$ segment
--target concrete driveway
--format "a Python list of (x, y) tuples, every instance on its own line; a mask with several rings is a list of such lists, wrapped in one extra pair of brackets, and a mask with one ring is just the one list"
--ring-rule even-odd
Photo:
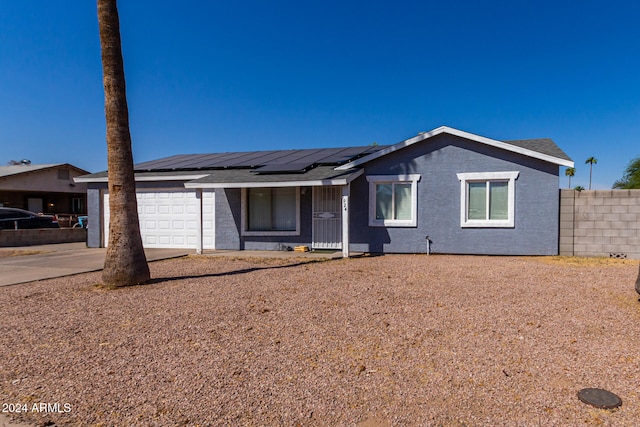
[[(70, 243), (22, 247), (0, 248), (0, 286), (4, 286), (45, 279), (66, 276), (75, 274), (102, 270), (104, 263), (106, 248), (87, 248), (84, 242)], [(184, 256), (194, 253), (196, 251), (185, 249), (144, 249), (148, 261), (153, 261)]]

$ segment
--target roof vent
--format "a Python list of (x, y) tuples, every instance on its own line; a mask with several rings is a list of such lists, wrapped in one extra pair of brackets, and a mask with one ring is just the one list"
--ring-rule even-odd
[(31, 161), (27, 159), (22, 159), (20, 162), (21, 165), (30, 165), (31, 163)]

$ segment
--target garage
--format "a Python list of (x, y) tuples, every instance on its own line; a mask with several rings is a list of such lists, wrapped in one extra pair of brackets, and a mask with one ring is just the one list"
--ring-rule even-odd
[[(202, 239), (204, 243), (204, 248), (213, 249), (213, 206), (211, 194), (205, 196), (203, 205), (199, 204), (203, 198), (199, 197), (195, 190), (183, 189), (169, 189), (142, 191), (137, 191), (138, 212), (143, 246), (147, 248), (181, 248), (198, 249), (198, 241), (201, 237), (200, 227), (204, 225)], [(109, 229), (109, 193), (104, 194), (104, 231)], [(203, 225), (200, 214), (201, 210), (204, 221)], [(105, 236), (105, 240), (108, 240), (108, 230)], [(107, 246), (107, 241), (103, 245)]]

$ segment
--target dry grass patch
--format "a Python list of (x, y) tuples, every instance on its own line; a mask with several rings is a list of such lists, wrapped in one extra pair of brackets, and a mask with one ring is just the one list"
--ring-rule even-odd
[(639, 260), (622, 259), (603, 257), (586, 257), (564, 256), (547, 256), (545, 257), (538, 257), (532, 258), (541, 262), (558, 265), (593, 267), (615, 267), (633, 265), (637, 265)]
[(19, 256), (23, 256), (41, 254), (48, 253), (51, 251), (35, 250), (12, 249), (0, 249), (0, 258), (14, 257)]

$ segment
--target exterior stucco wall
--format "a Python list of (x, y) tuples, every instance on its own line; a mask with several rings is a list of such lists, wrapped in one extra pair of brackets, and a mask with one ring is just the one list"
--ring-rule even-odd
[[(482, 145), (451, 135), (439, 135), (425, 144), (418, 143), (365, 164), (365, 173), (351, 184), (351, 250), (369, 252), (408, 253), (423, 253), (427, 251), (427, 235), (431, 243), (430, 250), (434, 253), (517, 255), (552, 255), (558, 253), (558, 166), (522, 155)], [(457, 174), (467, 172), (501, 172), (518, 171), (520, 175), (515, 182), (515, 226), (511, 228), (462, 228), (460, 219), (461, 189)], [(368, 226), (369, 184), (366, 179), (366, 175), (399, 175), (404, 174), (421, 174), (418, 186), (417, 227), (372, 227)]]
[(216, 249), (229, 250), (237, 250), (244, 249), (241, 247), (240, 230), (241, 200), (241, 189), (216, 189), (215, 204), (215, 218), (216, 222), (215, 229), (216, 233), (215, 240), (215, 245)]
[(94, 248), (102, 247), (103, 222), (102, 219), (103, 214), (102, 205), (101, 189), (106, 189), (106, 184), (102, 185), (98, 184), (91, 184), (90, 188), (87, 191), (87, 208), (88, 216), (87, 239), (87, 247)]

